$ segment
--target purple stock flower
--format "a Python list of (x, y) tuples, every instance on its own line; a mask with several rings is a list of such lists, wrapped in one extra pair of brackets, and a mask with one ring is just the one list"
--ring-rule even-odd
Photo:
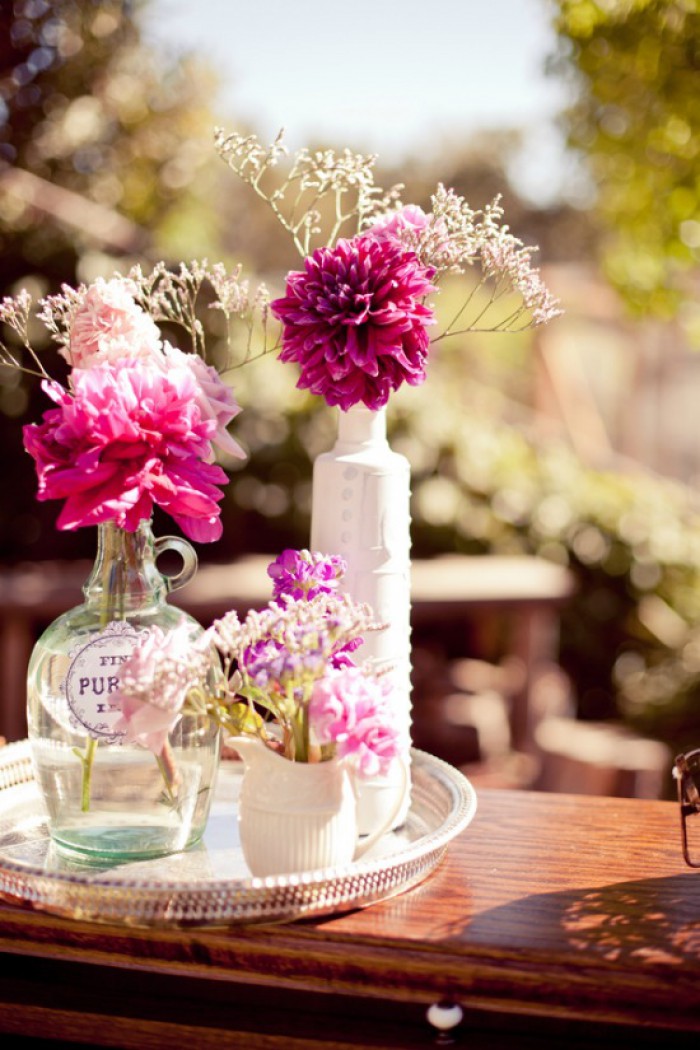
[(338, 589), (339, 582), (348, 569), (343, 557), (336, 555), (326, 555), (306, 550), (285, 549), (268, 567), (267, 573), (273, 581), (273, 598), (277, 600), (284, 595), (296, 601), (303, 598), (310, 599), (321, 593), (330, 593)]
[(415, 254), (388, 240), (380, 241), (371, 236), (360, 236), (350, 240), (341, 240), (332, 248), (320, 248), (304, 260), (304, 269), (287, 275), (286, 296), (273, 301), (271, 311), (283, 323), (281, 361), (298, 363), (301, 371), (297, 386), (324, 397), (329, 405), (338, 405), (344, 410), (361, 402), (374, 411), (387, 403), (390, 393), (406, 382), (416, 386), (424, 381), (429, 339), (426, 327), (434, 322), (433, 311), (423, 300), (434, 289), (430, 282), (434, 271), (421, 265)]
[(273, 638), (263, 639), (254, 643), (245, 650), (240, 661), (239, 669), (254, 687), (273, 698), (284, 698), (290, 690), (296, 696), (303, 691), (303, 680), (314, 680), (324, 673), (329, 657), (320, 644), (315, 645), (317, 635), (299, 629), (291, 632), (284, 642)]
[(255, 687), (265, 692), (285, 692), (285, 682), (294, 678), (300, 671), (300, 654), (290, 652), (282, 642), (269, 638), (255, 642), (243, 652), (239, 669), (244, 672)]

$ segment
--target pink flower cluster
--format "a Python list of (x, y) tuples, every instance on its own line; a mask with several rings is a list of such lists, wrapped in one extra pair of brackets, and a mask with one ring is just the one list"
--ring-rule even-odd
[[(233, 735), (254, 731), (279, 746), (281, 737), (284, 756), (294, 761), (318, 761), (336, 757), (347, 760), (361, 776), (371, 777), (384, 774), (393, 760), (404, 754), (409, 743), (398, 714), (401, 709), (390, 675), (374, 675), (351, 664), (347, 655), (360, 641), (366, 631), (378, 629), (370, 608), (345, 595), (322, 589), (311, 597), (270, 602), (265, 610), (251, 610), (242, 623), (234, 610), (215, 622), (200, 640), (192, 642), (184, 623), (168, 634), (155, 627), (144, 633), (137, 647), (119, 669), (119, 687), (112, 697), (123, 713), (115, 729), (158, 754), (181, 712), (205, 715)], [(276, 724), (278, 731), (268, 737), (259, 719), (252, 727), (241, 719), (242, 700), (259, 705)], [(217, 651), (225, 674), (214, 683), (209, 681), (211, 657)]]
[(270, 309), (283, 325), (281, 361), (297, 363), (301, 368), (297, 386), (325, 398), (329, 405), (338, 405), (344, 410), (361, 402), (374, 411), (386, 404), (391, 393), (405, 382), (416, 386), (424, 381), (429, 342), (427, 327), (434, 322), (434, 313), (423, 301), (434, 289), (430, 282), (434, 271), (422, 265), (414, 252), (402, 247), (397, 229), (388, 222), (351, 240), (339, 240), (334, 248), (321, 248), (305, 259), (303, 270), (287, 274), (286, 296), (273, 301)]
[(106, 280), (99, 278), (87, 289), (73, 313), (68, 344), (59, 351), (73, 368), (87, 368), (99, 364), (116, 363), (126, 358), (151, 358), (160, 352), (160, 335), (157, 325), (135, 302), (131, 283), (125, 279)]
[(223, 496), (219, 487), (228, 480), (223, 470), (214, 464), (213, 443), (235, 456), (243, 453), (225, 429), (240, 409), (230, 391), (202, 358), (159, 343), (157, 327), (133, 300), (128, 281), (94, 282), (73, 314), (66, 357), (73, 362), (69, 391), (54, 383), (44, 382), (44, 389), (58, 407), (45, 412), (42, 423), (24, 427), (24, 446), (36, 462), (39, 500), (65, 499), (57, 527), (69, 530), (110, 520), (132, 532), (158, 505), (169, 513), (191, 539), (209, 543), (222, 535), (219, 504)]
[(125, 741), (140, 744), (158, 755), (162, 752), (169, 734), (179, 719), (188, 692), (206, 672), (208, 659), (202, 649), (193, 645), (190, 627), (183, 621), (176, 629), (166, 632), (155, 626), (144, 633), (138, 645), (119, 668), (119, 689), (112, 694), (112, 702), (120, 705), (122, 713), (114, 728), (115, 732), (123, 735)]
[(367, 233), (377, 241), (390, 243), (400, 247), (406, 248), (406, 242), (416, 238), (431, 226), (431, 218), (417, 205), (406, 205), (375, 223)]
[(395, 688), (388, 677), (369, 677), (358, 667), (348, 667), (330, 673), (315, 683), (309, 704), (309, 723), (320, 745), (334, 744), (336, 755), (351, 761), (359, 774), (368, 777), (386, 774), (392, 761), (403, 754), (405, 749), (395, 712), (401, 706), (392, 702)]

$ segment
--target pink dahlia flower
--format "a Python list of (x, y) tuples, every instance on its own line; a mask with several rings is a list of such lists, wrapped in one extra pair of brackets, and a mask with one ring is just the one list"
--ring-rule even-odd
[(319, 744), (335, 744), (336, 756), (350, 760), (360, 774), (367, 777), (386, 774), (393, 760), (403, 754), (405, 749), (397, 721), (398, 705), (393, 702), (394, 686), (388, 677), (372, 678), (356, 667), (348, 667), (330, 673), (315, 684), (309, 704), (309, 721)]
[(287, 275), (286, 296), (271, 303), (272, 313), (283, 323), (281, 361), (296, 362), (301, 370), (297, 386), (324, 397), (329, 405), (338, 405), (344, 410), (361, 402), (374, 411), (387, 403), (390, 393), (406, 382), (414, 386), (424, 382), (429, 340), (426, 327), (434, 322), (433, 312), (422, 300), (434, 290), (429, 280), (435, 272), (421, 265), (413, 252), (406, 251), (391, 243), (362, 235), (352, 240), (340, 240), (334, 248), (320, 248), (304, 261), (304, 269)]
[(210, 439), (215, 428), (215, 421), (203, 419), (197, 406), (195, 381), (189, 369), (170, 369), (167, 373), (141, 362), (123, 362), (117, 365), (103, 365), (74, 372), (72, 394), (55, 384), (45, 382), (44, 389), (59, 406), (44, 413), (43, 422), (24, 427), (24, 446), (36, 462), (39, 500), (62, 499), (66, 501), (57, 522), (59, 528), (69, 530), (110, 520), (132, 532), (158, 505), (170, 514), (190, 539), (202, 542), (217, 540), (222, 533), (218, 502), (224, 497), (218, 486), (227, 482), (223, 469), (206, 461), (211, 455)]
[(215, 369), (208, 365), (197, 353), (186, 353), (165, 342), (164, 347), (164, 358), (167, 367), (186, 367), (191, 371), (198, 389), (196, 401), (203, 419), (215, 421), (215, 429), (210, 440), (225, 452), (237, 458), (245, 458), (246, 453), (228, 432), (227, 426), (238, 414), (241, 410), (230, 388), (223, 381)]
[(99, 277), (87, 290), (71, 321), (68, 345), (59, 351), (72, 367), (81, 369), (104, 363), (115, 363), (122, 359), (151, 358), (160, 356), (160, 335), (158, 327), (133, 299), (131, 282), (118, 278), (107, 281)]

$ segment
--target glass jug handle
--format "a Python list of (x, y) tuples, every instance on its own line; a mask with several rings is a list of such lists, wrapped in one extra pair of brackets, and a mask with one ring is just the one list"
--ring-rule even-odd
[(185, 585), (192, 577), (196, 571), (198, 562), (195, 550), (187, 540), (177, 536), (163, 536), (154, 540), (154, 550), (156, 559), (166, 551), (174, 551), (182, 558), (182, 565), (180, 571), (172, 574), (163, 574), (168, 593)]

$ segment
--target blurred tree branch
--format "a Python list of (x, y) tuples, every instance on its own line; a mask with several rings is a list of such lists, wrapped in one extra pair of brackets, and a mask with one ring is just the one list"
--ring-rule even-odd
[(114, 252), (128, 254), (141, 254), (146, 250), (149, 240), (147, 231), (112, 209), (88, 199), (73, 191), (51, 183), (29, 172), (16, 168), (6, 167), (0, 171), (0, 196), (8, 196), (14, 199), (15, 205), (33, 209), (42, 218), (48, 218), (69, 229), (72, 235), (78, 234), (83, 235), (97, 247)]

